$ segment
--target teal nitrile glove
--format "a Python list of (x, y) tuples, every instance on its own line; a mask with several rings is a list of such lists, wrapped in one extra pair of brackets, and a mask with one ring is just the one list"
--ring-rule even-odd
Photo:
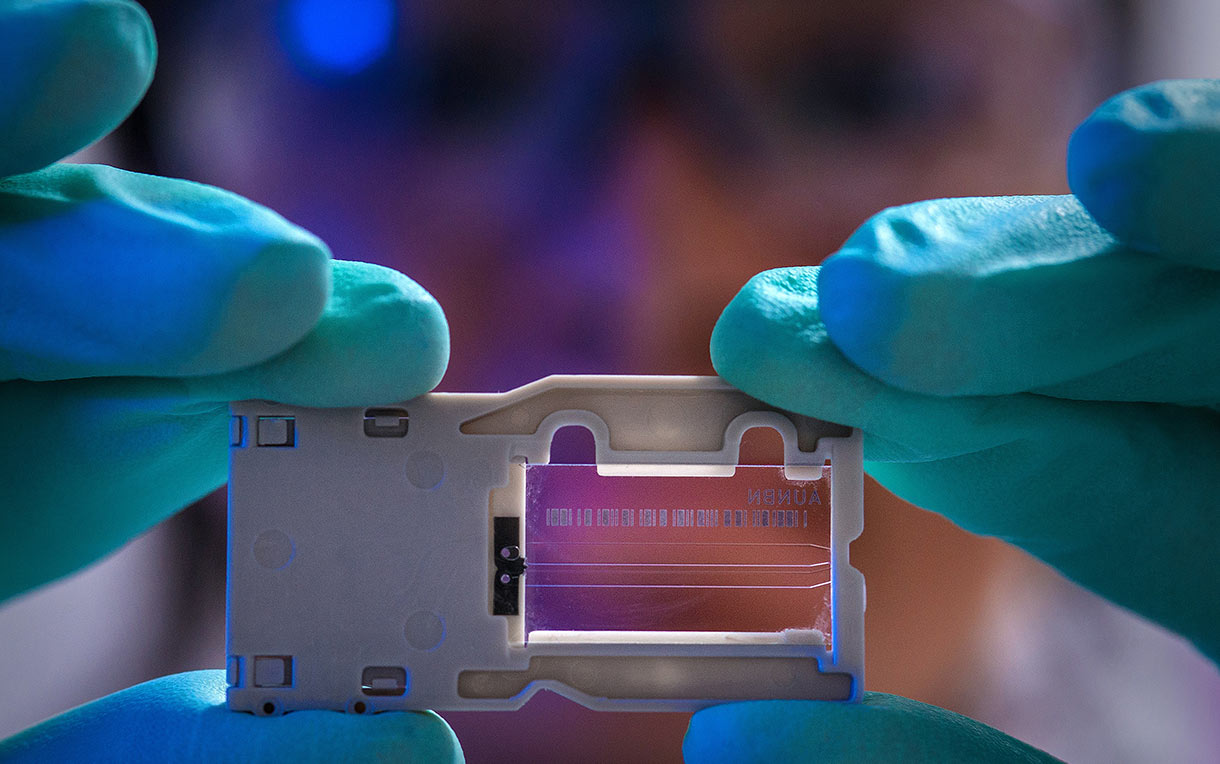
[[(1074, 133), (1067, 168), (1075, 196), (935, 200), (887, 210), (868, 221), (820, 268), (791, 268), (761, 273), (748, 283), (725, 310), (712, 336), (715, 368), (730, 382), (774, 405), (862, 428), (868, 472), (889, 490), (970, 530), (1015, 543), (1094, 591), (1188, 637), (1213, 661), (1220, 656), (1220, 524), (1220, 341), (1220, 223), (1220, 81), (1162, 82), (1124, 93), (1103, 105)], [(694, 716), (685, 747), (692, 761), (717, 761), (717, 747), (770, 760), (799, 750), (823, 760), (1039, 760), (1043, 755), (970, 720), (903, 699), (873, 695), (857, 706), (804, 703), (727, 705)]]
[[(411, 398), (435, 386), (448, 359), (448, 329), (440, 306), (421, 287), (395, 271), (362, 263), (331, 261), (323, 243), (266, 209), (217, 188), (96, 166), (47, 164), (106, 134), (135, 106), (150, 81), (156, 53), (151, 25), (142, 8), (125, 0), (0, 0), (0, 176), (0, 249), (0, 420), (5, 444), (0, 467), (0, 601), (77, 570), (224, 483), (228, 466), (228, 400), (260, 397), (301, 405), (371, 405)], [(388, 713), (354, 718), (332, 712), (300, 712), (267, 720), (225, 710), (223, 671), (171, 676), (100, 699), (0, 743), (0, 760), (323, 760), (367, 758), (436, 761), (462, 758), (448, 725), (431, 713)]]

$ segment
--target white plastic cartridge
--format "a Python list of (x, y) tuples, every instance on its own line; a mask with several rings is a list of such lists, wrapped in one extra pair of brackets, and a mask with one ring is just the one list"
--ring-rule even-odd
[[(229, 509), (227, 654), (230, 708), (266, 715), (301, 709), (337, 709), (359, 714), (392, 709), (485, 710), (518, 708), (539, 689), (551, 690), (591, 708), (610, 710), (690, 710), (728, 701), (772, 698), (857, 700), (862, 693), (864, 581), (849, 563), (849, 543), (862, 532), (861, 436), (850, 428), (775, 409), (712, 377), (554, 376), (499, 394), (433, 393), (400, 404), (364, 409), (315, 409), (249, 401), (233, 404)], [(755, 428), (771, 428), (782, 436), (782, 455), (765, 464), (741, 463), (742, 436)], [(556, 432), (572, 425), (592, 432), (593, 454), (561, 460), (551, 449)]]

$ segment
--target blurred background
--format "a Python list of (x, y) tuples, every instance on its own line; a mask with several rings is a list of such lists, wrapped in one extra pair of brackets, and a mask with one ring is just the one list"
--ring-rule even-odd
[[(1165, 76), (1215, 76), (1220, 7), (1206, 0), (829, 0), (825, 2), (396, 2), (392, 0), (148, 1), (162, 48), (157, 78), (145, 102), (117, 133), (76, 158), (220, 185), (267, 205), (327, 239), (337, 258), (374, 261), (403, 270), (438, 297), (451, 322), (453, 354), (442, 391), (503, 391), (551, 373), (712, 373), (707, 342), (719, 311), (750, 276), (764, 268), (819, 263), (871, 212), (929, 197), (1066, 192), (1063, 150), (1072, 127), (1110, 93)], [(870, 482), (866, 491), (866, 530), (851, 554), (868, 579), (867, 686), (931, 702), (976, 717), (1071, 761), (1201, 761), (1220, 756), (1220, 681), (1215, 668), (1183, 642), (1071, 585), (1026, 556), (904, 504)], [(217, 492), (88, 570), (7, 604), (0, 612), (0, 737), (92, 698), (165, 673), (224, 665), (225, 496)], [(598, 714), (543, 692), (517, 713), (446, 713), (471, 761), (679, 761), (685, 714)]]

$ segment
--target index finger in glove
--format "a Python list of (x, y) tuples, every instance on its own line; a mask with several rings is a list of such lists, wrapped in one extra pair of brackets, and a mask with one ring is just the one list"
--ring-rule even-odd
[(819, 278), (821, 314), (832, 342), (856, 365), (886, 383), (910, 391), (935, 395), (997, 395), (1034, 390), (1065, 398), (1188, 403), (1220, 401), (1220, 349), (1210, 328), (1220, 325), (1220, 273), (1180, 265), (1124, 246), (1097, 225), (1073, 196), (942, 199), (888, 209), (872, 217), (823, 265)]
[(0, 379), (44, 380), (106, 376), (172, 376), (220, 373), (257, 363), (285, 350), (308, 333), (322, 313), (330, 290), (329, 252), (321, 241), (273, 212), (226, 191), (195, 183), (127, 172), (104, 166), (59, 164), (40, 171), (0, 181), (0, 303), (5, 313), (0, 325)]
[(1126, 244), (1178, 262), (1220, 270), (1220, 80), (1195, 79), (1161, 81), (1125, 91), (1106, 101), (1076, 129), (1069, 143), (1067, 161), (1068, 181), (1073, 192), (1100, 224)]
[(128, 0), (0, 0), (0, 135), (0, 177), (31, 171), (45, 166), (89, 144), (114, 129), (137, 104), (151, 82), (156, 58), (156, 46), (151, 23), (143, 8)]
[(37, 383), (16, 380), (0, 384), (0, 481), (7, 510), (0, 513), (0, 600), (68, 573), (100, 557), (185, 505), (223, 484), (228, 468), (229, 420), (225, 401), (252, 398), (312, 406), (350, 406), (396, 402), (419, 395), (436, 385), (445, 369), (449, 347), (447, 326), (440, 306), (420, 286), (394, 271), (369, 264), (334, 261), (334, 292), (318, 324), (300, 343), (262, 364), (223, 374), (185, 378), (98, 378)]

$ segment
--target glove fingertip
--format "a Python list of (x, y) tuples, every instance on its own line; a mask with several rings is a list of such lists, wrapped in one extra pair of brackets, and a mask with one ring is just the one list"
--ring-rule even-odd
[(158, 51), (150, 18), (141, 6), (130, 0), (57, 0), (43, 3), (24, 3), (4, 13), (0, 34), (0, 69), (23, 76), (6, 77), (0, 88), (0, 177), (33, 171), (85, 147), (117, 127), (138, 104), (151, 83)]
[(1168, 80), (1141, 86), (1116, 95), (1101, 105), (1075, 130), (1068, 144), (1067, 172), (1070, 189), (1097, 222), (1126, 245), (1194, 266), (1220, 268), (1220, 250), (1215, 243), (1220, 235), (1220, 219), (1213, 213), (1220, 205), (1220, 80)]
[(392, 402), (413, 398), (434, 388), (440, 381), (448, 364), (450, 349), (448, 323), (439, 302), (419, 284), (398, 271), (371, 263), (348, 261), (335, 261), (335, 295), (328, 309), (324, 326), (331, 331), (332, 347), (347, 346), (352, 350), (346, 368), (335, 369), (351, 384), (338, 386), (332, 394), (342, 397), (347, 405), (369, 401)]
[(386, 404), (412, 399), (438, 385), (447, 365), (450, 350), (448, 326), (440, 304), (418, 284), (393, 269), (361, 262), (332, 261), (333, 287), (321, 319), (301, 341), (283, 353), (263, 363), (229, 373), (188, 380), (197, 398), (212, 400), (266, 399), (288, 404), (323, 407)]
[(184, 369), (211, 370), (221, 368), (239, 368), (265, 360), (289, 348), (308, 334), (323, 313), (331, 290), (330, 252), (322, 242), (301, 229), (295, 229), (284, 236), (262, 245), (244, 266), (229, 291), (225, 305), (218, 314), (216, 328), (207, 336), (207, 345), (184, 365)]
[(821, 327), (817, 319), (816, 268), (784, 268), (761, 272), (749, 280), (724, 309), (713, 329), (710, 345), (711, 360), (718, 374), (733, 384), (755, 395), (768, 393), (758, 388), (781, 384), (788, 376), (783, 359), (801, 351), (801, 334), (810, 327)]
[[(896, 352), (894, 327), (898, 325), (897, 315), (901, 309), (903, 292), (901, 280), (892, 272), (875, 260), (856, 256), (849, 251), (842, 251), (824, 261), (818, 277), (820, 315), (833, 344), (856, 366), (878, 378), (894, 382), (901, 387), (902, 370), (895, 365), (903, 356)], [(935, 381), (923, 378), (917, 381), (924, 386), (935, 386)], [(921, 364), (915, 371), (923, 376), (928, 372), (927, 367)]]

